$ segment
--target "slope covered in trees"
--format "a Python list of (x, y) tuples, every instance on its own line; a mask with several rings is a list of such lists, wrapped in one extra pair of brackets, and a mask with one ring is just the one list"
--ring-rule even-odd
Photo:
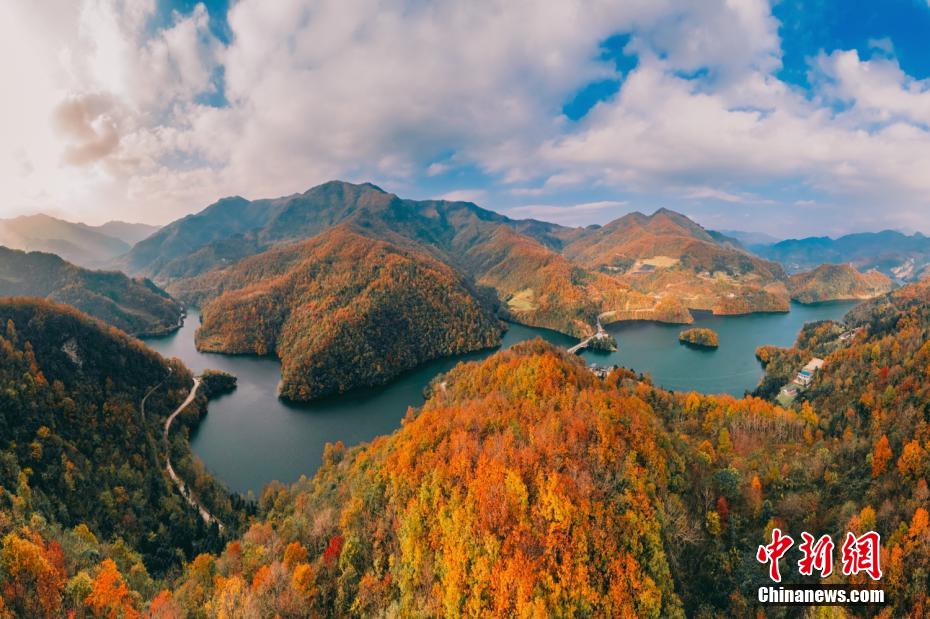
[(279, 245), (312, 237), (340, 224), (348, 224), (372, 238), (421, 249), (461, 272), (480, 286), (488, 287), (512, 319), (528, 324), (544, 326), (577, 336), (590, 335), (596, 315), (608, 313), (604, 320), (637, 319), (691, 322), (690, 308), (707, 309), (723, 315), (759, 311), (787, 311), (789, 302), (782, 268), (748, 254), (729, 238), (708, 232), (682, 215), (664, 209), (649, 217), (636, 213), (602, 227), (568, 228), (534, 220), (515, 220), (466, 202), (404, 200), (371, 184), (356, 185), (333, 181), (295, 195), (269, 200), (223, 199), (200, 212), (172, 223), (139, 244), (118, 263), (130, 272), (150, 275), (166, 285), (184, 287), (184, 281)]
[(40, 297), (71, 305), (130, 334), (155, 334), (171, 331), (179, 325), (183, 310), (176, 301), (148, 280), (130, 278), (120, 272), (95, 271), (87, 270), (68, 263), (56, 255), (37, 252), (31, 253), (0, 247), (0, 297), (25, 296)]
[[(218, 544), (217, 531), (206, 528), (196, 513), (177, 495), (163, 471), (164, 445), (157, 440), (162, 422), (188, 392), (192, 382), (190, 373), (178, 361), (167, 361), (129, 337), (70, 308), (34, 299), (0, 300), (0, 489), (0, 533), (6, 534), (13, 522), (2, 514), (34, 514), (50, 524), (67, 528), (83, 526), (87, 533), (107, 542), (118, 542), (139, 553), (142, 570), (156, 575)], [(219, 509), (232, 514), (228, 496), (217, 494)]]
[(635, 290), (610, 276), (583, 268), (538, 242), (501, 225), (492, 232), (486, 240), (471, 247), (462, 261), (468, 271), (476, 274), (477, 284), (494, 290), (501, 301), (505, 315), (516, 322), (553, 329), (579, 337), (591, 335), (599, 315), (603, 315), (604, 322), (645, 319), (686, 323), (692, 320), (687, 307), (670, 298), (658, 300)]
[(368, 238), (340, 225), (312, 239), (278, 247), (229, 267), (189, 281), (179, 294), (203, 305), (202, 324), (196, 338), (200, 350), (232, 353), (277, 354), (282, 362), (281, 396), (295, 400), (305, 400), (358, 387), (378, 385), (426, 360), (498, 345), (502, 326), (454, 270), (425, 253)]
[(789, 288), (792, 299), (804, 303), (812, 303), (841, 300), (869, 299), (888, 292), (894, 286), (890, 278), (875, 269), (862, 274), (849, 264), (823, 264), (812, 270), (792, 275), (789, 281)]
[(632, 213), (600, 227), (590, 227), (577, 232), (564, 245), (561, 253), (584, 267), (610, 274), (641, 293), (671, 298), (687, 308), (709, 310), (717, 314), (735, 314), (762, 311), (788, 311), (788, 295), (785, 287), (786, 276), (779, 265), (753, 256), (741, 248), (738, 243), (719, 234), (709, 232), (683, 215), (666, 209), (660, 209), (653, 214)]
[[(816, 351), (827, 363), (791, 409), (782, 408), (764, 399), (668, 392), (625, 369), (598, 380), (579, 359), (539, 341), (524, 343), (479, 362), (461, 364), (433, 383), (429, 400), (394, 433), (358, 447), (330, 446), (318, 475), (289, 487), (272, 483), (261, 496), (259, 517), (245, 534), (219, 553), (198, 555), (169, 589), (156, 595), (157, 585), (138, 579), (111, 545), (98, 550), (113, 561), (87, 567), (82, 578), (71, 569), (87, 536), (79, 529), (35, 532), (23, 526), (14, 506), (0, 558), (5, 607), (21, 609), (35, 600), (61, 600), (59, 604), (123, 604), (124, 609), (174, 616), (460, 616), (755, 616), (773, 611), (756, 606), (756, 588), (769, 583), (767, 568), (756, 561), (756, 551), (776, 526), (798, 538), (802, 530), (841, 539), (847, 532), (879, 531), (886, 606), (855, 607), (856, 616), (924, 616), (927, 605), (930, 546), (928, 426), (930, 347), (930, 284), (905, 287), (858, 309), (847, 318), (855, 336), (837, 323), (820, 323), (804, 329), (795, 351), (800, 358)], [(817, 576), (799, 576), (791, 553), (781, 569), (786, 583), (816, 583)], [(868, 585), (867, 578), (836, 573), (828, 582)], [(51, 595), (27, 595), (41, 586)], [(28, 564), (32, 572), (3, 567)], [(56, 570), (63, 562), (69, 582)]]

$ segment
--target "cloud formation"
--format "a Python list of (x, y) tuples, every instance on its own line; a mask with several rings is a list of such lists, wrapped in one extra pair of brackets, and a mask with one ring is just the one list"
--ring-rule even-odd
[[(632, 0), (421, 2), (414, 0), (239, 0), (228, 12), (229, 43), (217, 40), (203, 4), (156, 24), (155, 0), (81, 0), (63, 10), (52, 0), (0, 6), (0, 50), (6, 58), (34, 58), (25, 73), (9, 60), (0, 64), (1, 80), (23, 79), (24, 89), (0, 107), (0, 123), (13, 139), (0, 148), (0, 169), (17, 177), (0, 190), (0, 208), (74, 208), (76, 217), (103, 218), (122, 208), (121, 217), (164, 221), (199, 209), (222, 195), (270, 196), (290, 193), (331, 178), (370, 180), (406, 195), (477, 197), (482, 205), (516, 213), (583, 205), (549, 213), (564, 222), (588, 223), (592, 216), (661, 205), (716, 204), (720, 209), (783, 205), (788, 218), (798, 202), (817, 201), (826, 217), (840, 217), (851, 227), (869, 227), (875, 204), (891, 204), (889, 225), (920, 226), (930, 199), (930, 84), (906, 75), (895, 58), (892, 39), (873, 40), (874, 56), (864, 59), (854, 50), (819, 54), (810, 61), (810, 91), (779, 80), (782, 54), (778, 22), (766, 0)], [(561, 107), (586, 85), (606, 78), (621, 81), (617, 94), (599, 102), (578, 122), (565, 118)], [(601, 42), (617, 34), (628, 35), (623, 53), (636, 58), (635, 67), (623, 73), (602, 53)]]

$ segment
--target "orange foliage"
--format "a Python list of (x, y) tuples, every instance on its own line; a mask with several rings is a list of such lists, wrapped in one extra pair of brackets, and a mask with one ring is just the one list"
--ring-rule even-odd
[(126, 585), (113, 559), (106, 559), (101, 563), (99, 572), (94, 580), (92, 592), (86, 597), (85, 604), (98, 616), (109, 619), (137, 619), (141, 614), (136, 610), (134, 597)]

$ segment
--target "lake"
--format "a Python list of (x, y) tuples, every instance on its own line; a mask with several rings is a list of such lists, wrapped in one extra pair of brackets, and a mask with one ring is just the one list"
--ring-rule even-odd
[[(350, 446), (396, 430), (408, 407), (423, 404), (423, 389), (435, 375), (447, 371), (460, 361), (482, 359), (495, 351), (491, 350), (425, 363), (385, 387), (362, 390), (305, 404), (289, 404), (276, 397), (281, 365), (276, 359), (201, 353), (194, 347), (194, 334), (200, 322), (198, 312), (191, 310), (182, 329), (168, 336), (146, 339), (146, 343), (166, 357), (178, 357), (195, 373), (211, 367), (237, 375), (238, 390), (210, 402), (208, 414), (191, 436), (191, 448), (211, 472), (236, 492), (258, 494), (263, 486), (274, 479), (290, 484), (302, 475), (311, 476), (320, 465), (324, 444), (340, 440)], [(753, 355), (757, 346), (764, 344), (789, 346), (805, 321), (842, 318), (855, 302), (805, 306), (793, 303), (791, 313), (720, 317), (698, 312), (693, 326), (711, 327), (719, 333), (720, 349), (708, 351), (689, 348), (678, 343), (677, 337), (683, 326), (644, 322), (620, 323), (606, 327), (618, 340), (619, 349), (616, 353), (582, 352), (586, 361), (603, 365), (622, 365), (650, 374), (657, 384), (672, 389), (741, 394), (755, 387), (763, 371)], [(502, 348), (539, 336), (559, 346), (569, 347), (578, 341), (560, 333), (513, 324), (503, 338)]]

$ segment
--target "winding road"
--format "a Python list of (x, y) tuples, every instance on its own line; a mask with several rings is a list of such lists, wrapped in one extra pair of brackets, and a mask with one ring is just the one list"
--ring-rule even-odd
[(170, 461), (170, 453), (169, 432), (174, 419), (192, 403), (202, 382), (199, 377), (195, 377), (193, 386), (187, 397), (165, 421), (163, 435), (166, 448), (165, 456), (167, 473), (176, 485), (180, 493), (190, 505), (198, 511), (201, 517), (207, 525), (216, 523), (221, 532), (224, 528), (222, 523), (205, 508), (189, 490), (186, 485), (175, 472)]

